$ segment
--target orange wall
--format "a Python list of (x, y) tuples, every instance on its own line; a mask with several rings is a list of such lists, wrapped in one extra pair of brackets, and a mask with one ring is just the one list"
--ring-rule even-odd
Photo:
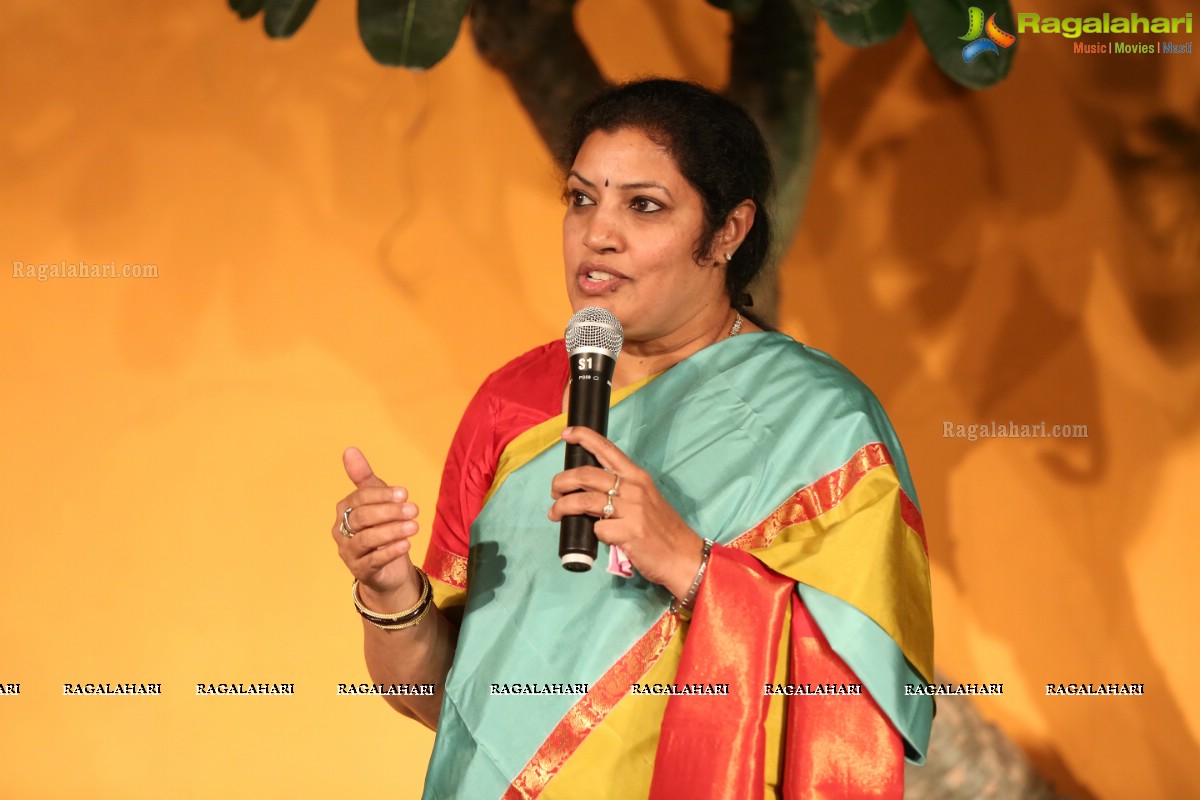
[[(404, 483), (431, 510), (443, 453), (460, 411), (481, 377), (508, 357), (558, 335), (569, 311), (561, 291), (558, 194), (550, 161), (503, 81), (481, 64), (466, 39), (431, 73), (394, 72), (368, 62), (346, 5), (323, 1), (294, 41), (273, 43), (215, 2), (187, 9), (146, 2), (96, 9), (10, 2), (0, 33), (6, 124), (0, 127), (0, 305), (5, 544), (0, 591), (0, 683), (21, 682), (21, 696), (0, 696), (0, 796), (30, 798), (417, 796), (432, 737), (370, 698), (336, 697), (336, 683), (366, 679), (346, 574), (328, 538), (333, 505), (348, 489), (338, 457), (347, 444), (362, 446), (384, 479)], [(958, 680), (1006, 685), (980, 708), (1056, 775), (1104, 798), (1178, 798), (1200, 782), (1200, 699), (1189, 684), (1200, 649), (1186, 614), (1200, 599), (1193, 573), (1200, 553), (1183, 506), (1198, 482), (1197, 248), (1177, 216), (1196, 207), (1194, 173), (1113, 168), (1113, 147), (1150, 148), (1141, 121), (1174, 106), (1194, 125), (1199, 71), (1177, 62), (1119, 70), (1042, 38), (1026, 37), (1009, 81), (984, 95), (951, 91), (935, 77), (911, 30), (893, 44), (860, 54), (823, 39), (824, 138), (805, 224), (785, 264), (785, 330), (840, 357), (878, 391), (907, 445), (925, 510), (934, 568), (939, 665)], [(655, 5), (612, 0), (582, 4), (579, 22), (611, 76), (658, 72), (720, 83), (723, 17), (690, 0)], [(977, 441), (942, 439), (943, 420), (1086, 423), (1087, 440)], [(9, 279), (9, 261), (156, 264), (156, 279)], [(1045, 682), (1145, 682), (1145, 698), (1045, 698)], [(195, 682), (294, 682), (294, 698), (197, 698)], [(161, 698), (62, 697), (62, 683), (162, 682)]]

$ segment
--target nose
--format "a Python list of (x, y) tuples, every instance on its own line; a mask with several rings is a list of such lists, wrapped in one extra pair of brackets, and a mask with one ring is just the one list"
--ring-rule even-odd
[(584, 245), (595, 252), (611, 252), (619, 250), (620, 240), (619, 226), (615, 218), (614, 211), (602, 203), (594, 207), (588, 217), (587, 225), (583, 233), (583, 241)]

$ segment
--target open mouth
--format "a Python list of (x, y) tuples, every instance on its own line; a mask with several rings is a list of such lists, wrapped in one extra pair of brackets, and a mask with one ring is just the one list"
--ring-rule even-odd
[(623, 274), (613, 270), (583, 264), (578, 271), (577, 281), (580, 288), (585, 294), (597, 295), (613, 291), (629, 278)]

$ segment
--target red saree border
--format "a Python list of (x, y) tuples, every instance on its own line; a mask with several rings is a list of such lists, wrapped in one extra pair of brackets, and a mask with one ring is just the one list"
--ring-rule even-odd
[(424, 570), (426, 574), (445, 583), (460, 589), (465, 589), (467, 580), (467, 558), (453, 553), (430, 541), (424, 561)]
[(662, 616), (589, 690), (562, 718), (519, 774), (514, 779), (503, 796), (504, 800), (527, 800), (538, 796), (566, 761), (573, 754), (592, 731), (628, 693), (631, 685), (643, 676), (652, 667), (674, 635), (678, 627), (677, 616), (667, 613)]
[[(903, 793), (904, 752), (901, 736), (847, 664), (837, 655), (792, 587), (794, 582), (745, 552), (715, 547), (675, 680), (679, 683), (738, 683), (748, 689), (721, 697), (672, 696), (668, 700), (654, 766), (651, 800), (761, 800), (766, 793), (765, 752), (769, 698), (753, 689), (779, 681), (777, 652), (788, 630), (787, 680), (816, 685), (859, 686), (859, 693), (787, 697), (781, 773), (774, 789), (786, 798), (853, 798), (857, 800), (900, 800)], [(744, 603), (706, 603), (706, 591), (722, 597), (742, 596)]]
[[(840, 467), (797, 491), (761, 522), (729, 543), (728, 547), (744, 550), (762, 549), (768, 547), (782, 530), (792, 525), (813, 520), (838, 506), (862, 478), (875, 469), (895, 464), (884, 443), (875, 442), (862, 447)], [(928, 550), (923, 523), (919, 510), (909, 497), (901, 490), (900, 512), (903, 520), (918, 536), (927, 556)]]
[[(655, 757), (649, 800), (726, 800), (763, 800), (765, 785), (765, 759), (770, 698), (755, 688), (774, 682), (782, 631), (787, 615), (789, 597), (793, 595), (794, 580), (775, 572), (749, 552), (714, 546), (696, 602), (696, 607), (675, 679), (680, 684), (723, 684), (739, 688), (717, 697), (679, 695), (668, 697)], [(711, 598), (738, 598), (738, 602), (714, 602)]]
[(792, 680), (817, 685), (860, 685), (861, 694), (848, 696), (832, 695), (799, 695), (787, 698), (788, 707), (785, 742), (790, 743), (784, 765), (783, 796), (790, 798), (854, 798), (858, 800), (902, 800), (904, 789), (904, 747), (901, 735), (843, 659), (835, 652), (798, 595), (791, 594), (791, 645), (789, 674)]

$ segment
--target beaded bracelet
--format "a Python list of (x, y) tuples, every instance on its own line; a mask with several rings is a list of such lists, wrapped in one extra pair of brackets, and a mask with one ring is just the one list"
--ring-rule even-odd
[[(702, 563), (698, 569), (694, 579), (682, 601), (677, 603), (673, 597), (668, 611), (678, 614), (685, 619), (690, 619), (690, 613), (707, 567), (711, 550), (714, 544), (713, 540), (705, 538), (702, 556)], [(687, 617), (682, 616), (686, 611)]]
[(416, 605), (403, 611), (391, 614), (381, 614), (367, 609), (361, 602), (358, 591), (359, 581), (355, 580), (352, 586), (352, 595), (356, 609), (366, 622), (385, 630), (400, 630), (415, 626), (426, 616), (432, 605), (432, 589), (431, 584), (427, 576), (419, 567), (415, 569), (422, 583), (421, 595)]

